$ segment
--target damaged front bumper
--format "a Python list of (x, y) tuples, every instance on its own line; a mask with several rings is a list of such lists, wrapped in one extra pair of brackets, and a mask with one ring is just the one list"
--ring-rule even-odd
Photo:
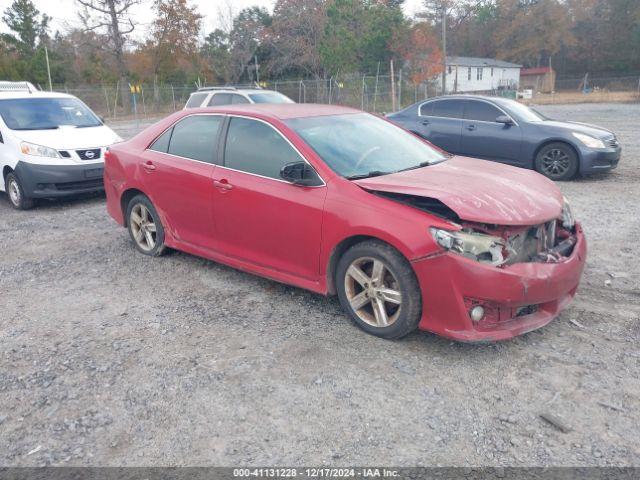
[[(485, 264), (451, 253), (444, 253), (414, 261), (412, 265), (419, 280), (423, 302), (423, 312), (419, 328), (456, 340), (470, 342), (486, 342), (508, 339), (539, 328), (550, 322), (570, 303), (576, 292), (586, 259), (586, 241), (580, 224), (576, 224), (574, 235), (558, 244), (548, 261), (523, 262), (499, 267)], [(485, 314), (480, 321), (471, 320), (470, 311), (474, 306), (482, 306)]]

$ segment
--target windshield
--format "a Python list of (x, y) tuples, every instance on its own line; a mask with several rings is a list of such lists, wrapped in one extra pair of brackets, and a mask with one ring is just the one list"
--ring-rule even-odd
[(250, 99), (256, 103), (268, 103), (272, 104), (289, 103), (294, 103), (292, 100), (284, 95), (277, 92), (267, 92), (263, 93), (259, 93), (249, 94)]
[(516, 101), (507, 101), (504, 106), (508, 108), (511, 112), (518, 119), (527, 122), (537, 122), (547, 120), (545, 116), (533, 109), (527, 106)]
[(356, 114), (338, 115), (291, 119), (285, 122), (310, 145), (329, 167), (343, 177), (356, 178), (386, 174), (433, 164), (445, 160), (445, 154), (435, 149), (406, 131), (384, 120), (369, 114)]
[(91, 127), (103, 125), (98, 117), (86, 106), (76, 98), (22, 98), (18, 99), (8, 99), (0, 100), (0, 115), (8, 127), (13, 130), (37, 130), (54, 129), (60, 126)]

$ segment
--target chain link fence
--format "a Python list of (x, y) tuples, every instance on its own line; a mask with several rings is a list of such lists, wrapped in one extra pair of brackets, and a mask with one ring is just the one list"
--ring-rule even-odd
[[(259, 83), (262, 88), (278, 91), (299, 103), (339, 104), (377, 113), (385, 113), (400, 109), (418, 101), (442, 94), (440, 82), (435, 80), (416, 84), (411, 83), (400, 73), (392, 77), (388, 75), (352, 75), (313, 80), (269, 80)], [(135, 93), (128, 94), (127, 102), (122, 102), (122, 96), (118, 94), (119, 85), (97, 85), (74, 87), (54, 86), (54, 91), (66, 92), (80, 98), (100, 116), (111, 119), (126, 118), (152, 118), (167, 114), (183, 108), (190, 94), (197, 89), (196, 85), (168, 85), (136, 84)], [(572, 92), (588, 101), (589, 94), (610, 93), (605, 99), (616, 100), (618, 92), (621, 100), (640, 101), (640, 74), (633, 76), (600, 76), (562, 77), (557, 79), (555, 90), (562, 97), (562, 92)], [(516, 97), (516, 91), (488, 91), (481, 94)], [(255, 83), (235, 86), (255, 89)]]
[(557, 77), (555, 91), (593, 91), (604, 90), (612, 92), (636, 92), (640, 91), (640, 73), (634, 75), (620, 76), (585, 75), (578, 77)]
[[(386, 113), (414, 103), (419, 100), (441, 94), (439, 82), (425, 82), (417, 85), (409, 82), (399, 74), (392, 77), (388, 75), (358, 76), (354, 75), (345, 77), (314, 80), (270, 80), (259, 83), (261, 88), (278, 91), (299, 103), (312, 103), (339, 104), (378, 113)], [(172, 112), (183, 108), (190, 94), (198, 89), (195, 85), (164, 85), (142, 84), (134, 87), (135, 92), (128, 95), (127, 101), (123, 104), (118, 85), (100, 85), (73, 87), (54, 85), (53, 91), (69, 93), (79, 98), (94, 110), (100, 116), (111, 119), (124, 118), (148, 118)], [(255, 84), (236, 85), (236, 87), (256, 88)]]

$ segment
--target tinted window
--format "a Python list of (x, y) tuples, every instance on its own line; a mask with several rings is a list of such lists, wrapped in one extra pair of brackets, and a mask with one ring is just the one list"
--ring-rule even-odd
[(208, 94), (206, 93), (197, 93), (191, 95), (186, 105), (186, 108), (193, 108), (200, 107), (205, 98)]
[(249, 100), (242, 96), (237, 94), (233, 94), (232, 96), (231, 94), (232, 100), (231, 104), (243, 104), (250, 103)]
[(223, 105), (227, 105), (231, 104), (231, 99), (232, 95), (227, 93), (215, 93), (211, 98), (208, 103), (208, 106)]
[(463, 101), (459, 100), (439, 100), (437, 101), (431, 102), (433, 105), (433, 111), (430, 115), (438, 117), (453, 118), (463, 118)]
[(180, 156), (210, 163), (214, 163), (217, 137), (218, 132), (223, 120), (223, 116), (203, 115), (196, 115), (184, 119), (174, 126), (169, 145), (168, 153)]
[(278, 132), (268, 125), (258, 121), (242, 118), (232, 118), (228, 130), (225, 152), (225, 166), (234, 169), (267, 177), (279, 179), (282, 166), (288, 163), (302, 160), (300, 156)]
[(420, 115), (427, 116), (429, 116), (433, 114), (433, 103), (435, 102), (428, 102), (423, 104), (422, 104), (420, 108)]
[(474, 101), (469, 100), (466, 104), (465, 109), (465, 118), (471, 120), (490, 122), (495, 122), (498, 116), (502, 115), (502, 112), (493, 106), (486, 102)]
[(151, 150), (167, 153), (172, 132), (174, 128), (171, 128), (166, 131), (159, 137), (157, 138), (149, 148)]

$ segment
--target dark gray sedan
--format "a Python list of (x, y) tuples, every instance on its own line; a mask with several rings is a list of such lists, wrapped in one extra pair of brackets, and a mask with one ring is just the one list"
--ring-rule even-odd
[(610, 131), (600, 127), (574, 122), (555, 121), (522, 104), (510, 99), (467, 95), (453, 95), (424, 100), (396, 113), (390, 114), (387, 118), (420, 136), (449, 153), (496, 161), (516, 166), (533, 169), (554, 180), (568, 180), (579, 174), (590, 174), (609, 170), (616, 167), (621, 156), (621, 148), (615, 135)]

